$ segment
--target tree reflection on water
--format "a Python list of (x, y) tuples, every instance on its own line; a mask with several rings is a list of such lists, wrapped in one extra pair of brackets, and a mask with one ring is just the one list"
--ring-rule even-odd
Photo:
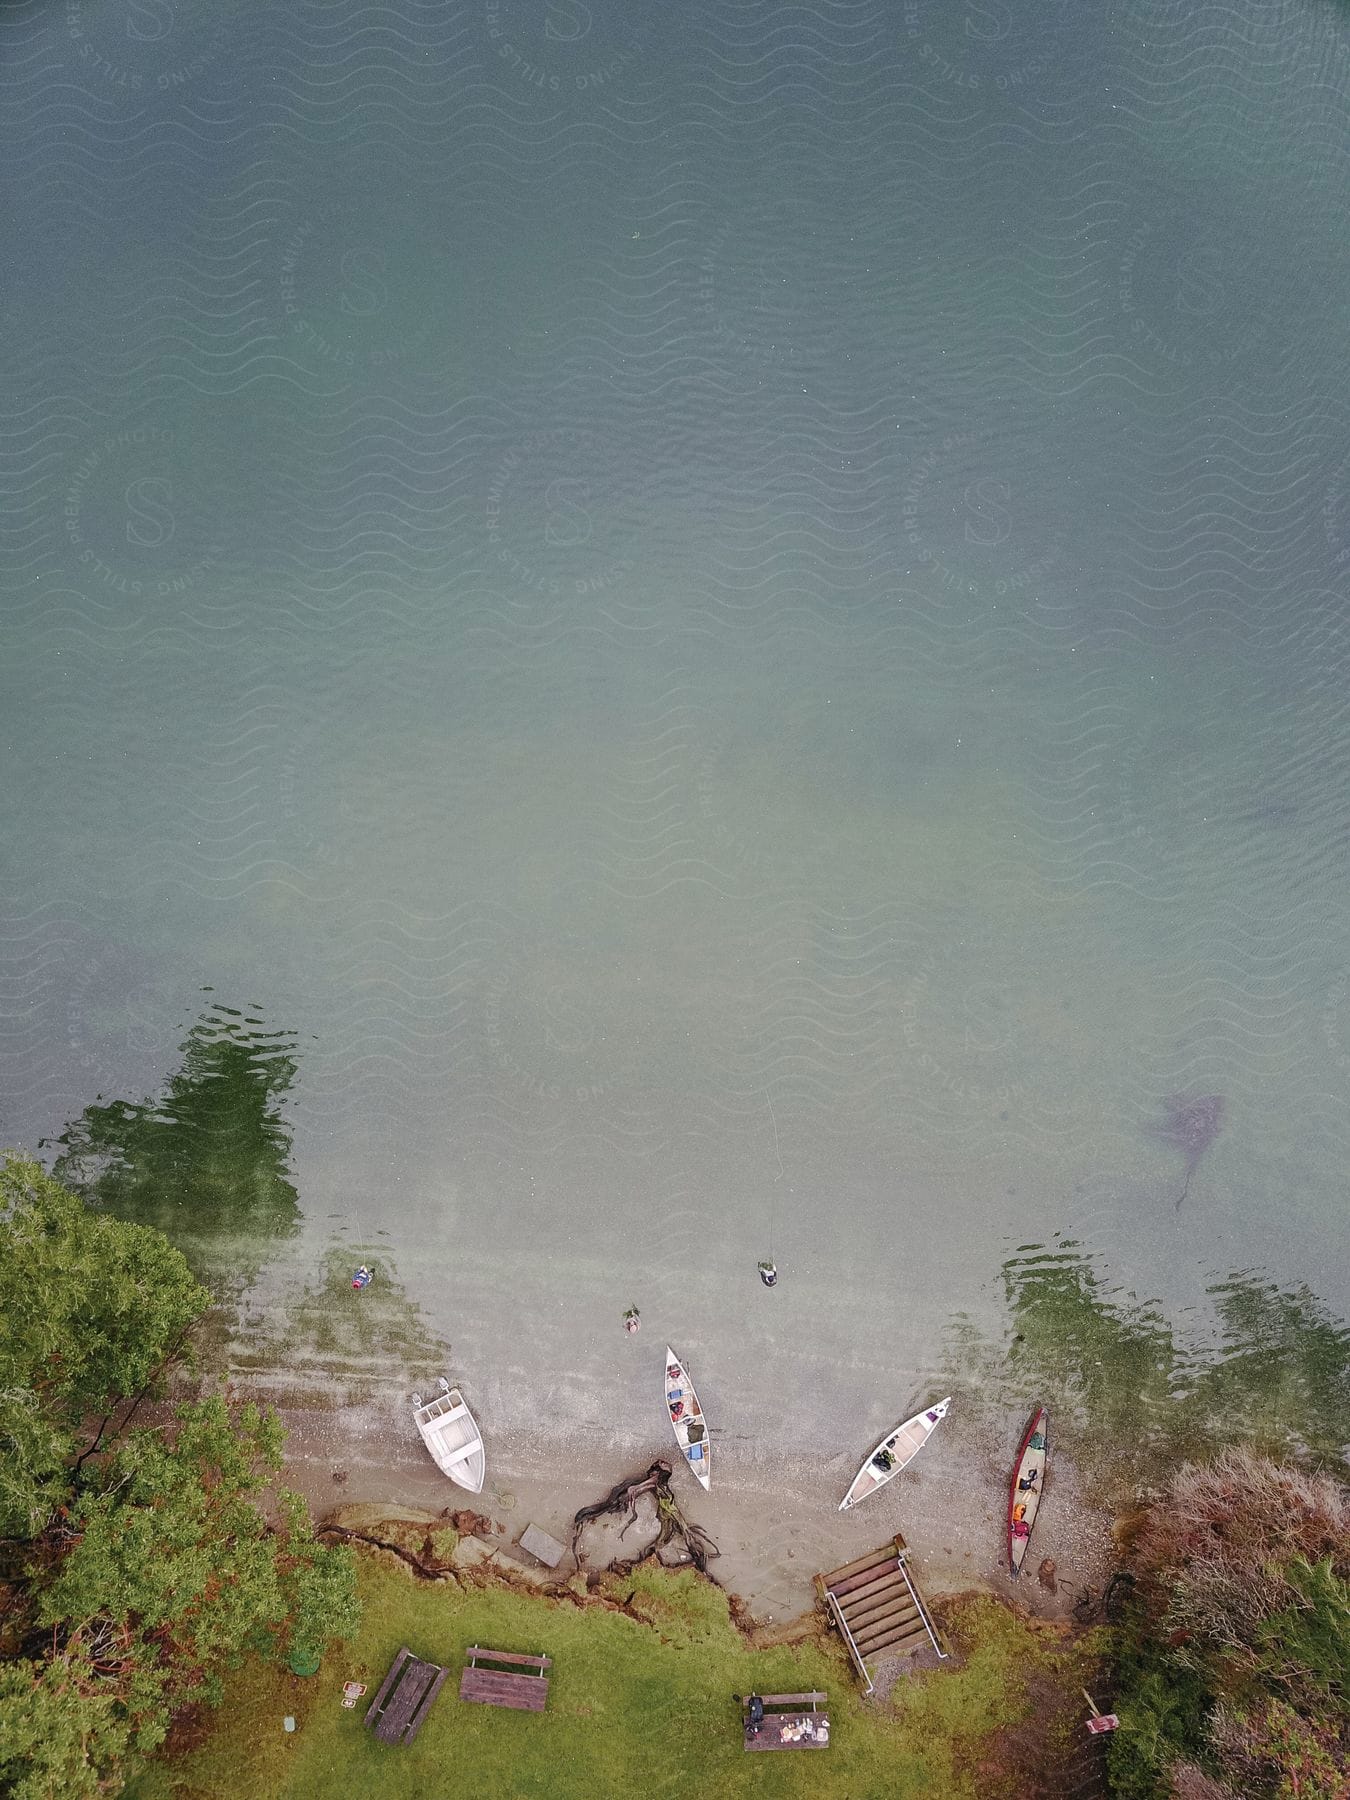
[(1311, 1457), (1326, 1467), (1345, 1469), (1345, 1420), (1350, 1417), (1350, 1333), (1306, 1284), (1282, 1288), (1258, 1271), (1234, 1271), (1206, 1289), (1217, 1329), (1179, 1333), (1157, 1303), (1111, 1283), (1104, 1261), (1070, 1238), (1022, 1247), (1001, 1266), (1002, 1285), (1011, 1329), (1003, 1347), (986, 1340), (966, 1319), (956, 1321), (950, 1350), (958, 1352), (968, 1383), (974, 1367), (994, 1392), (1011, 1390), (1026, 1404), (1048, 1402), (1059, 1438), (1071, 1440), (1083, 1465), (1104, 1482), (1147, 1479), (1151, 1467), (1183, 1457), (1206, 1457), (1226, 1443), (1243, 1442), (1275, 1457)]
[(60, 1137), (61, 1152), (52, 1171), (57, 1179), (92, 1203), (126, 1219), (159, 1228), (184, 1252), (197, 1274), (217, 1290), (240, 1291), (298, 1228), (302, 1214), (290, 1173), (291, 1129), (281, 1109), (296, 1074), (293, 1035), (268, 1030), (262, 1018), (214, 1003), (180, 1045), (181, 1064), (158, 1097), (137, 1102), (96, 1100)]

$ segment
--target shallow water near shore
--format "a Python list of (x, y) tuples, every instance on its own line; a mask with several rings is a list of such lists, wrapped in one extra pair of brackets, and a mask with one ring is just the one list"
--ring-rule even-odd
[[(390, 39), (278, 20), (246, 42), (228, 15), (158, 72), (141, 40), (99, 52), (150, 59), (122, 84), (23, 9), (6, 23), (13, 145), (47, 230), (7, 326), (30, 373), (5, 442), (20, 496), (4, 523), (8, 839), (22, 855), (0, 896), (0, 1133), (51, 1150), (100, 1202), (166, 1225), (220, 1285), (224, 1366), (278, 1396), (401, 1410), (443, 1368), (463, 1381), (510, 1481), (535, 1462), (602, 1468), (663, 1448), (658, 1366), (667, 1340), (691, 1363), (731, 1489), (813, 1482), (828, 1513), (867, 1446), (918, 1403), (955, 1391), (995, 1464), (1064, 1343), (1112, 1372), (1090, 1392), (1103, 1435), (1152, 1437), (1119, 1390), (1164, 1414), (1189, 1393), (1187, 1358), (1246, 1370), (1184, 1415), (1190, 1435), (1295, 1408), (1325, 1455), (1343, 1386), (1350, 1144), (1350, 634), (1350, 398), (1336, 307), (1350, 271), (1338, 205), (1350, 39), (1333, 7), (1142, 8), (1127, 41), (1076, 8), (984, 35), (930, 7), (827, 9), (800, 41), (759, 8), (647, 30), (596, 10), (591, 49), (543, 33), (525, 64), (559, 61), (539, 88), (474, 24), (395, 5)], [(1103, 1332), (1041, 1306), (1020, 1368), (1017, 1261), (1072, 1253), (1120, 1298)], [(1169, 1102), (1216, 1099), (1213, 1134), (1191, 1157), (1163, 1131)]]

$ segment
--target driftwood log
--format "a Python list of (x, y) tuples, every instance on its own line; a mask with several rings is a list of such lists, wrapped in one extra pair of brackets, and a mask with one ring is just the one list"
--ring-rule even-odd
[(574, 1516), (571, 1543), (572, 1556), (579, 1566), (578, 1541), (582, 1526), (609, 1513), (628, 1513), (620, 1537), (637, 1521), (637, 1499), (648, 1492), (654, 1496), (658, 1523), (658, 1536), (635, 1557), (610, 1564), (611, 1573), (626, 1574), (673, 1542), (680, 1545), (698, 1571), (706, 1573), (708, 1559), (720, 1555), (717, 1547), (701, 1527), (686, 1520), (670, 1486), (672, 1465), (659, 1458), (641, 1475), (623, 1479), (599, 1503), (580, 1509)]

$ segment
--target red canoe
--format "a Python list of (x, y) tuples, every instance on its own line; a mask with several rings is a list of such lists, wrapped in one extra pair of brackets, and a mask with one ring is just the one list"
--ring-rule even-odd
[(1019, 1575), (1027, 1553), (1045, 1482), (1048, 1453), (1048, 1410), (1042, 1406), (1033, 1417), (1021, 1442), (1011, 1481), (1007, 1523), (1009, 1572), (1014, 1579)]

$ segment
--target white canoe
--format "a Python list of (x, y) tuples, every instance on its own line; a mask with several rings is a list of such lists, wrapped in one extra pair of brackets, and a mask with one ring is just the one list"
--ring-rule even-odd
[(485, 1476), (485, 1457), (481, 1433), (459, 1390), (443, 1384), (443, 1392), (428, 1404), (421, 1404), (420, 1396), (414, 1395), (413, 1418), (431, 1456), (445, 1475), (454, 1482), (475, 1494), (481, 1492)]
[(852, 1507), (898, 1474), (915, 1456), (944, 1417), (950, 1404), (950, 1397), (913, 1416), (884, 1437), (864, 1461), (839, 1507), (841, 1511)]
[(706, 1490), (710, 1488), (709, 1445), (706, 1425), (695, 1389), (686, 1368), (667, 1345), (663, 1384), (663, 1397), (675, 1437), (685, 1461), (696, 1478)]

